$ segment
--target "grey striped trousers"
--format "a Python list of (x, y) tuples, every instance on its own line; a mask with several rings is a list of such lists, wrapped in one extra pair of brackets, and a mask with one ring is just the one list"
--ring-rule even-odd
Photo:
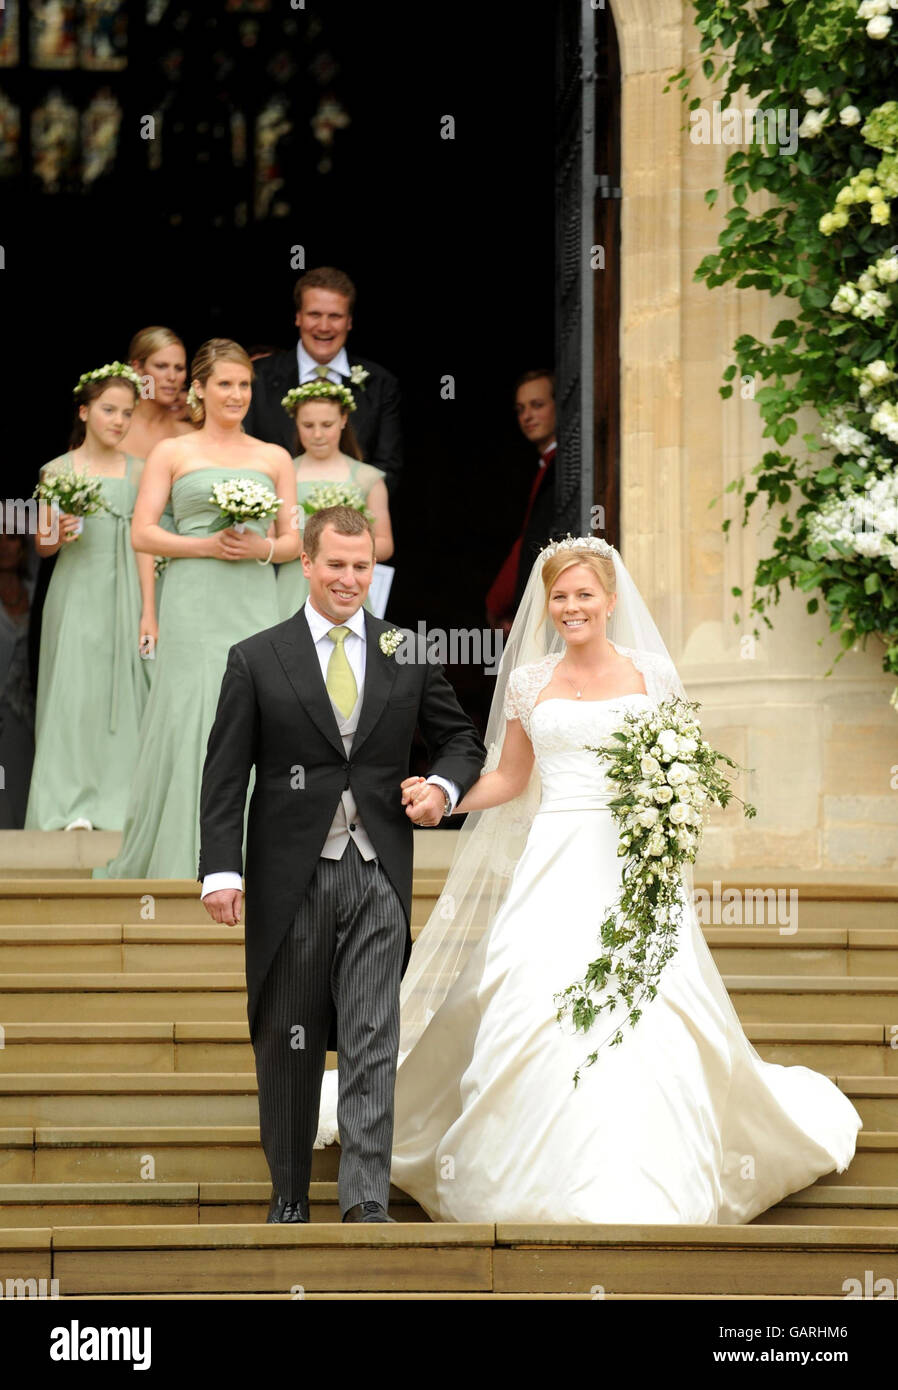
[(338, 1192), (341, 1213), (365, 1199), (388, 1204), (393, 1124), (393, 1104), (399, 1033), (399, 986), (406, 939), (406, 921), (401, 902), (377, 860), (364, 861), (351, 839), (340, 860), (321, 859), (264, 982), (254, 1022), (253, 1043), (257, 1072), (261, 1138), (275, 1191), (292, 1202), (305, 1198), (308, 1192), (330, 1022), (336, 1013), (339, 1066), (338, 1124), (341, 1146)]

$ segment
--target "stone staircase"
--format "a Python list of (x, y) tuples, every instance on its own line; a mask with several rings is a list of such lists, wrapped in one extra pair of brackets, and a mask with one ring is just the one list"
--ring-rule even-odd
[[(399, 1226), (343, 1227), (336, 1200), (337, 1146), (315, 1153), (310, 1227), (266, 1227), (269, 1180), (258, 1138), (255, 1076), (246, 1023), (241, 929), (209, 925), (192, 882), (115, 882), (30, 875), (0, 880), (0, 1279), (57, 1278), (61, 1297), (184, 1298), (188, 1297), (715, 1298), (841, 1298), (846, 1279), (898, 1275), (898, 884), (805, 883), (801, 888), (801, 926), (793, 936), (765, 926), (707, 926), (704, 932), (750, 1038), (767, 1061), (811, 1066), (833, 1078), (865, 1120), (855, 1159), (845, 1174), (830, 1174), (744, 1227), (433, 1224), (409, 1197), (394, 1190), (390, 1206)], [(438, 863), (416, 873), (413, 931), (426, 921), (444, 879)]]

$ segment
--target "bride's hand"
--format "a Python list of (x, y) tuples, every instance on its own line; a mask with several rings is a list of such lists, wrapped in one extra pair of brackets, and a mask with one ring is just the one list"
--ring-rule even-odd
[(405, 806), (411, 803), (413, 789), (417, 787), (426, 780), (420, 776), (412, 776), (403, 780), (400, 785), (402, 794), (401, 804)]

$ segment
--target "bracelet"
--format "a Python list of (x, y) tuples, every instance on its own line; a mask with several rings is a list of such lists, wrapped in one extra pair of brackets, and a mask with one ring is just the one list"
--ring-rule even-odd
[(256, 563), (260, 565), (268, 565), (271, 561), (273, 556), (275, 545), (275, 539), (269, 537), (269, 545), (270, 547), (268, 557), (264, 560), (257, 559)]

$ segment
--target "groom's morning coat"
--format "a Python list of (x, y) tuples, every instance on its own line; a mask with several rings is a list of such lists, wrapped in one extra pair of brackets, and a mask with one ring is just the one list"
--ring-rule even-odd
[(380, 650), (380, 635), (397, 629), (365, 612), (366, 658), (362, 708), (350, 755), (346, 756), (303, 608), (290, 618), (231, 647), (206, 754), (201, 788), (199, 880), (216, 871), (242, 871), (245, 796), (252, 766), (256, 769), (246, 831), (245, 904), (248, 1011), (251, 1031), (262, 984), (315, 869), (343, 789), (351, 786), (361, 820), (409, 921), (412, 895), (413, 826), (401, 804), (400, 781), (408, 775), (410, 749), (417, 724), (427, 745), (431, 773), (456, 782), (463, 796), (479, 775), (485, 756), (485, 747), (438, 664), (406, 664)]

